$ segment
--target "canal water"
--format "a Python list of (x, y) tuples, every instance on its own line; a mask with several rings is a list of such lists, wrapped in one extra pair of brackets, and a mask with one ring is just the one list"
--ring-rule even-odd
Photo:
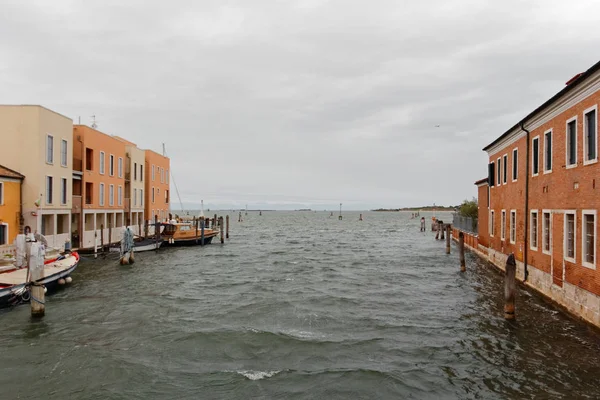
[(518, 292), (516, 323), (504, 321), (502, 276), (475, 256), (467, 253), (468, 272), (460, 274), (456, 251), (447, 256), (442, 242), (434, 240), (432, 232), (419, 233), (419, 221), (407, 213), (365, 213), (365, 221), (358, 222), (358, 213), (345, 213), (343, 222), (325, 212), (263, 212), (262, 216), (251, 212), (240, 224), (232, 214), (232, 238), (225, 244), (138, 254), (135, 266), (118, 266), (116, 260), (84, 261), (73, 275), (74, 284), (47, 299), (47, 315), (42, 321), (30, 321), (28, 305), (0, 312), (0, 399), (445, 399), (600, 398), (600, 335), (586, 326), (571, 319), (528, 292)]

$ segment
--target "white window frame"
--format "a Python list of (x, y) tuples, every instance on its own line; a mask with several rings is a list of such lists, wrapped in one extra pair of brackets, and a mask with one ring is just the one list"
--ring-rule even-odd
[(115, 158), (113, 154), (109, 154), (109, 176), (114, 176), (114, 158)]
[[(54, 187), (53, 189), (54, 181), (53, 176), (51, 176), (47, 175), (45, 179), (45, 204), (50, 205), (54, 204), (53, 203), (54, 197)], [(53, 198), (48, 199), (49, 190), (48, 192), (49, 184), (49, 179), (47, 178), (51, 178), (52, 181), (50, 185), (51, 197)]]
[[(64, 177), (61, 177), (61, 197), (60, 202), (61, 200), (61, 205), (66, 205), (68, 202), (68, 192), (67, 194), (68, 186), (68, 179)], [(63, 203), (63, 199), (64, 197), (64, 201)], [(64, 193), (63, 191), (64, 188)]]
[(155, 204), (155, 189), (156, 188), (152, 187), (152, 204)]
[[(63, 167), (67, 167), (68, 165), (68, 144), (67, 140), (63, 139), (61, 141), (61, 166)], [(63, 145), (64, 147), (64, 161), (63, 158)]]
[(123, 177), (123, 159), (124, 158), (120, 157), (118, 159), (118, 164), (117, 168), (118, 172), (118, 177), (121, 178)]
[(4, 205), (4, 181), (0, 181), (0, 205)]
[(120, 184), (117, 189), (117, 202), (118, 206), (122, 206), (123, 202), (123, 188)]
[[(512, 245), (516, 243), (516, 235), (517, 215), (517, 211), (516, 209), (512, 209), (511, 211), (510, 209), (509, 219), (510, 217), (509, 224), (509, 241)], [(514, 213), (514, 222), (513, 224), (512, 217)]]
[(502, 210), (501, 211), (501, 241), (505, 241), (506, 237), (506, 210), (504, 209)]
[(169, 171), (167, 168), (165, 176), (165, 183), (168, 184), (169, 184)]
[[(530, 236), (529, 240), (530, 244), (530, 249), (536, 251), (538, 251), (539, 243), (539, 213), (537, 209), (535, 210), (531, 210), (530, 213)], [(535, 244), (536, 244), (534, 247), (533, 242), (534, 236), (532, 227), (534, 226), (533, 219), (534, 213), (536, 217)]]
[(104, 206), (105, 202), (105, 185), (104, 183), (100, 183), (99, 186), (99, 194), (98, 192), (99, 198), (99, 206)]
[[(574, 263), (576, 262), (576, 254), (577, 242), (576, 244), (577, 233), (576, 226), (577, 228), (576, 214), (576, 210), (565, 210), (564, 214), (563, 229), (563, 254), (564, 260)], [(573, 232), (573, 257), (568, 257), (567, 254), (568, 254), (567, 247), (568, 242), (567, 233), (567, 215), (573, 215), (574, 219)]]
[(508, 182), (508, 154), (504, 154), (502, 158), (502, 160), (503, 166), (502, 164), (503, 185), (506, 185)]
[(152, 164), (152, 182), (156, 181), (155, 180), (155, 166), (156, 165)]
[[(518, 180), (518, 148), (514, 148), (512, 151), (512, 171), (511, 169), (512, 182), (517, 182)], [(515, 159), (517, 160), (516, 163), (516, 169), (515, 166)], [(515, 156), (516, 153), (516, 158)]]
[(114, 206), (114, 184), (110, 184), (109, 187), (109, 206)]
[[(539, 175), (539, 163), (540, 159), (539, 155), (540, 147), (540, 136), (538, 135), (531, 139), (532, 140), (530, 146), (531, 144), (531, 170), (530, 172), (532, 177), (535, 177)], [(537, 167), (538, 165), (537, 173), (534, 173), (534, 158), (533, 143), (537, 140), (538, 142), (538, 162)]]
[[(598, 114), (597, 105), (595, 105), (583, 111), (583, 144), (584, 142), (583, 151), (583, 165), (589, 165), (598, 162)], [(596, 149), (595, 154), (595, 158), (587, 161), (587, 121), (586, 114), (592, 111), (596, 111), (595, 138), (595, 143)]]
[[(50, 134), (46, 134), (46, 142), (45, 146), (46, 150), (46, 163), (52, 165), (54, 164), (54, 136)], [(49, 143), (51, 143), (52, 147), (51, 152), (48, 146)]]
[[(582, 233), (581, 231), (582, 239), (581, 245), (582, 253), (582, 266), (595, 270), (596, 266), (597, 252), (596, 254), (597, 246), (597, 211), (589, 209), (590, 210), (582, 210), (581, 214), (582, 216)], [(585, 258), (586, 255), (585, 250), (585, 241), (586, 229), (585, 216), (588, 215), (594, 215), (594, 244), (593, 242), (594, 250), (594, 259), (592, 263), (586, 261)]]
[[(565, 163), (566, 169), (574, 168), (577, 166), (578, 158), (578, 118), (579, 117), (575, 116), (566, 121), (565, 128)], [(575, 164), (569, 164), (569, 132), (568, 128), (570, 123), (574, 121), (575, 123)]]
[[(554, 140), (553, 135), (553, 131), (554, 130), (550, 129), (544, 132), (544, 147), (543, 156), (544, 154), (543, 161), (543, 174), (548, 174), (552, 172), (553, 164), (553, 159), (552, 161), (553, 155), (553, 144)], [(550, 142), (551, 140), (550, 151), (551, 151), (550, 158), (551, 167), (548, 171), (546, 168), (547, 164), (547, 139), (546, 135), (549, 133), (550, 135)]]
[(140, 206), (144, 206), (144, 200), (143, 189), (140, 189)]
[[(552, 230), (552, 214), (551, 210), (547, 209), (543, 209), (542, 212), (542, 253), (549, 255), (553, 254), (552, 253), (552, 237), (553, 239)], [(545, 221), (544, 214), (549, 214), (549, 218), (548, 237), (549, 248), (547, 251), (544, 247), (545, 239), (546, 226)]]
[(494, 237), (494, 224), (495, 210), (490, 210), (490, 217), (488, 227), (489, 229), (489, 233), (490, 237)]
[(103, 175), (105, 174), (105, 153), (104, 151), (100, 151), (99, 169), (99, 173)]
[(134, 204), (132, 205), (137, 206), (137, 188), (134, 188), (133, 198), (134, 200)]
[(498, 157), (497, 159), (496, 166), (497, 170), (496, 175), (497, 181), (496, 186), (501, 186), (502, 184), (502, 180), (501, 161), (501, 157)]

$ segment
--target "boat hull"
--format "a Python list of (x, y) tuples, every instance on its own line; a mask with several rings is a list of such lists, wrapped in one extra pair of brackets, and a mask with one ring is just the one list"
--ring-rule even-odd
[(170, 243), (168, 239), (164, 241), (164, 246), (171, 247), (191, 246), (202, 245), (202, 244), (206, 245), (211, 243), (213, 238), (218, 235), (204, 236), (204, 241), (205, 242), (201, 243), (201, 238), (195, 239), (197, 238), (181, 239), (172, 239)]
[[(141, 252), (155, 250), (159, 249), (164, 242), (164, 241), (161, 237), (157, 244), (156, 239), (149, 238), (134, 243), (134, 252)], [(121, 250), (119, 245), (110, 248), (110, 252), (116, 252), (120, 253)]]

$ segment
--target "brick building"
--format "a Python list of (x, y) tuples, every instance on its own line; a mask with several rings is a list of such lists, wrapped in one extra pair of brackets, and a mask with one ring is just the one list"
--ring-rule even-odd
[(600, 165), (598, 161), (598, 105), (600, 101), (600, 62), (570, 80), (563, 89), (483, 149), (489, 155), (488, 178), (477, 182), (479, 207), (478, 249), (499, 266), (503, 266), (507, 255), (513, 252), (517, 260), (517, 276), (529, 285), (590, 322), (600, 326), (600, 272), (598, 268), (598, 209), (600, 205)]
[(145, 208), (144, 212), (147, 217), (149, 222), (153, 222), (155, 216), (160, 221), (164, 221), (168, 220), (170, 209), (170, 177), (169, 173), (170, 163), (170, 159), (151, 150), (145, 150)]

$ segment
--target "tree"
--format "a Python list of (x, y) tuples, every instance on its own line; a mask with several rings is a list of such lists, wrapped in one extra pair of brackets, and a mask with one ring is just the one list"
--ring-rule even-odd
[(460, 206), (458, 211), (459, 215), (472, 218), (475, 220), (478, 218), (478, 205), (477, 201), (474, 197), (472, 200), (464, 200)]

